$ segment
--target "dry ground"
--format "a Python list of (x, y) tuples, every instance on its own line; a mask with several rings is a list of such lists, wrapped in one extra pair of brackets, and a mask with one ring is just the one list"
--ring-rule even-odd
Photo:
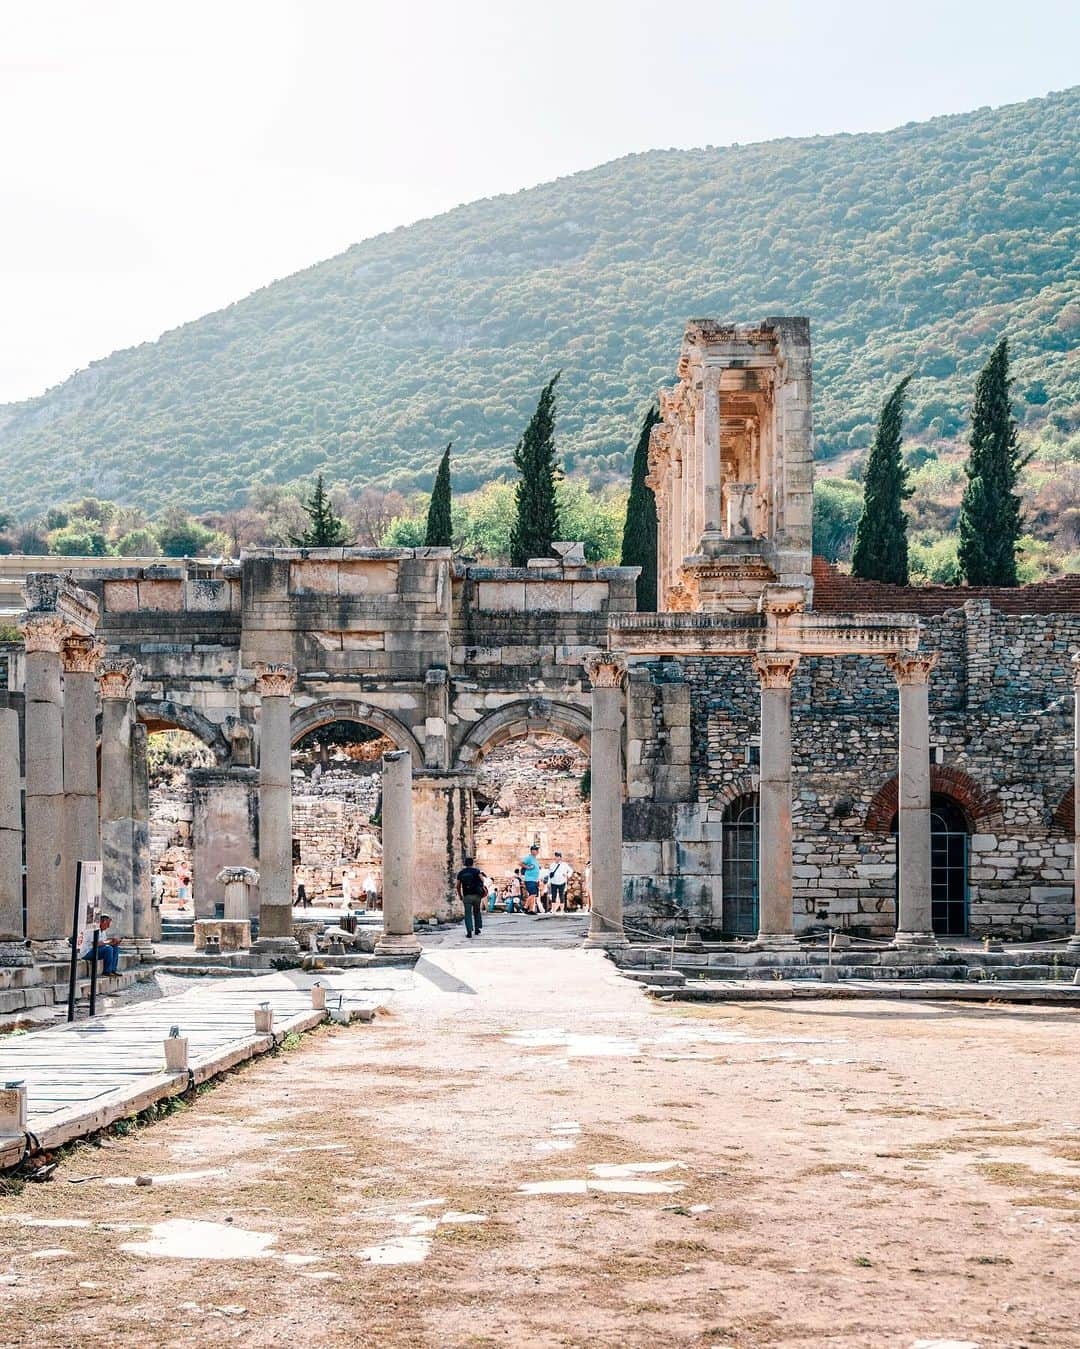
[[(292, 1051), (254, 1064), (153, 1128), (72, 1153), (54, 1181), (0, 1200), (0, 1339), (6, 1344), (491, 1346), (905, 1346), (945, 1340), (980, 1346), (1080, 1346), (1080, 1095), (1076, 1077), (1080, 1016), (1070, 1011), (846, 1001), (708, 1008), (650, 1004), (595, 953), (518, 945), (512, 922), (469, 950), (456, 940), (434, 950), (413, 983), (372, 1026), (321, 1029)], [(172, 1258), (124, 1248), (152, 1242), (154, 1225), (180, 1220), (266, 1235), (272, 1243), (259, 1259)], [(216, 1227), (186, 1230), (201, 1256), (217, 1250)], [(574, 1193), (521, 1193), (522, 1185), (576, 1180)], [(106, 1181), (156, 1175), (149, 1188)], [(610, 1169), (677, 1162), (655, 1171)]]

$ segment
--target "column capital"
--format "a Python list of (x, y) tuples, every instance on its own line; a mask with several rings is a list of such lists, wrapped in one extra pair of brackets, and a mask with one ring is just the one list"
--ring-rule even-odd
[(93, 638), (84, 634), (69, 633), (63, 641), (61, 653), (64, 673), (96, 675), (104, 653), (104, 645)]
[(938, 663), (939, 652), (902, 652), (884, 656), (886, 665), (893, 673), (899, 686), (928, 684), (931, 672)]
[(620, 688), (627, 673), (627, 659), (621, 652), (597, 652), (585, 657), (583, 664), (593, 688)]
[(63, 647), (64, 641), (70, 631), (69, 625), (57, 614), (49, 612), (28, 612), (21, 616), (19, 624), (27, 654), (44, 653), (59, 654)]
[(274, 663), (256, 662), (255, 667), (255, 688), (260, 697), (290, 697), (297, 681), (297, 671), (295, 666), (287, 663)]
[(762, 689), (790, 689), (794, 674), (800, 662), (800, 656), (795, 653), (773, 652), (757, 652), (752, 658), (752, 666), (760, 681)]
[(102, 699), (126, 700), (131, 698), (139, 669), (134, 659), (126, 657), (105, 657), (100, 661), (99, 672), (100, 689)]
[(1080, 689), (1080, 651), (1071, 657), (1071, 663), (1074, 686)]

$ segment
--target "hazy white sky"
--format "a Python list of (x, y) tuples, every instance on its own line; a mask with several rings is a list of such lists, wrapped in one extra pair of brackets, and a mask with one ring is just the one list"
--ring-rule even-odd
[(146, 340), (370, 235), (482, 196), (518, 189), (634, 151), (888, 127), (935, 115), (1037, 96), (1080, 80), (1080, 4), (1045, 0), (1036, 7), (997, 0), (831, 0), (681, 5), (659, 0), (285, 0), (3, 0), (0, 23), (0, 401), (33, 395), (116, 348)]

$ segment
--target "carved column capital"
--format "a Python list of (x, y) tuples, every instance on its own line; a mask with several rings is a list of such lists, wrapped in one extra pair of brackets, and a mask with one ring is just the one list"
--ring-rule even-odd
[(117, 699), (122, 700), (131, 698), (138, 673), (138, 668), (134, 659), (125, 657), (105, 657), (100, 661), (99, 670), (100, 691), (102, 699)]
[(19, 624), (27, 654), (44, 653), (59, 654), (62, 650), (64, 641), (70, 631), (70, 627), (64, 619), (54, 612), (27, 612), (21, 618)]
[(938, 663), (939, 652), (904, 652), (886, 655), (885, 660), (887, 666), (893, 673), (899, 686), (928, 684), (931, 672)]
[(752, 666), (760, 681), (762, 689), (790, 689), (794, 674), (800, 662), (800, 656), (795, 653), (771, 652), (758, 652), (752, 658)]
[(79, 634), (69, 634), (62, 643), (62, 657), (63, 669), (66, 674), (97, 674), (101, 660), (104, 654), (104, 646), (91, 637)]
[(257, 662), (255, 666), (255, 688), (260, 697), (290, 697), (293, 691), (297, 680), (297, 667), (287, 663), (271, 663)]
[(627, 661), (625, 656), (618, 652), (600, 652), (585, 657), (583, 664), (593, 688), (620, 688), (627, 673)]

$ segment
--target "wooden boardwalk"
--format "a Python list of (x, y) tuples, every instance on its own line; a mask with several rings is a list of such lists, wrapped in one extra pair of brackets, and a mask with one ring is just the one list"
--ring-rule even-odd
[[(378, 979), (350, 973), (317, 976), (290, 972), (200, 983), (177, 995), (133, 1004), (95, 1018), (0, 1040), (0, 1082), (26, 1082), (28, 1139), (0, 1136), (0, 1169), (19, 1162), (27, 1142), (49, 1149), (83, 1136), (178, 1093), (270, 1048), (287, 1033), (308, 1031), (328, 1015), (312, 1009), (310, 987), (317, 979), (326, 986), (328, 1006), (343, 997), (348, 1008), (375, 1007), (386, 994), (372, 990), (373, 983), (386, 987), (388, 971), (380, 970)], [(175, 1024), (189, 1040), (189, 1072), (166, 1072), (163, 1042)], [(254, 1010), (267, 1001), (274, 1010), (272, 1035), (254, 1033)]]

